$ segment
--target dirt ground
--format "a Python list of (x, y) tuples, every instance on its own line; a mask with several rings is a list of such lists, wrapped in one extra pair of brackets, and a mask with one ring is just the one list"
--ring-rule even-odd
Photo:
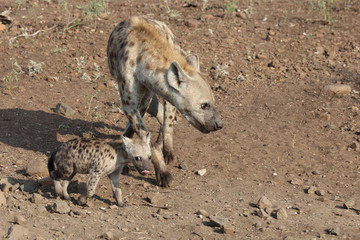
[[(21, 239), (285, 239), (360, 239), (360, 95), (360, 1), (338, 0), (322, 9), (317, 4), (330, 1), (259, 0), (229, 1), (162, 1), (156, 0), (106, 1), (106, 9), (92, 16), (93, 11), (85, 6), (91, 1), (63, 0), (30, 0), (14, 1), (0, 1), (0, 12), (10, 10), (9, 15), (2, 14), (0, 29), (0, 173), (3, 183), (8, 176), (15, 181), (10, 189), (3, 188), (5, 200), (0, 208), (0, 238)], [(69, 189), (72, 201), (65, 201), (70, 209), (63, 214), (54, 212), (52, 207), (56, 201), (53, 187), (45, 186), (26, 191), (22, 184), (30, 179), (45, 177), (47, 171), (38, 177), (26, 175), (26, 167), (37, 162), (45, 165), (50, 154), (60, 143), (89, 132), (100, 138), (116, 137), (121, 134), (126, 124), (126, 118), (119, 110), (120, 104), (107, 65), (106, 49), (108, 37), (117, 23), (131, 15), (145, 15), (166, 22), (174, 33), (185, 51), (199, 55), (202, 73), (212, 87), (216, 100), (216, 107), (224, 122), (223, 130), (203, 135), (179, 115), (175, 130), (174, 143), (176, 158), (169, 166), (174, 179), (170, 188), (156, 187), (154, 172), (145, 178), (134, 171), (121, 177), (120, 182), (125, 200), (130, 207), (116, 208), (107, 177), (101, 180), (95, 197), (87, 207), (77, 205), (76, 200), (87, 179), (84, 175), (76, 176)], [(75, 111), (75, 115), (67, 116), (53, 112), (59, 102), (69, 105)], [(342, 84), (352, 89), (339, 93), (325, 89), (330, 84)], [(158, 127), (154, 119), (146, 116), (146, 122), (155, 139)], [(273, 204), (265, 209), (259, 209), (257, 203), (265, 195)], [(223, 218), (222, 228), (211, 226), (216, 217)], [(158, 192), (159, 199), (149, 205), (147, 198)], [(207, 170), (203, 177), (195, 173), (202, 168)]]

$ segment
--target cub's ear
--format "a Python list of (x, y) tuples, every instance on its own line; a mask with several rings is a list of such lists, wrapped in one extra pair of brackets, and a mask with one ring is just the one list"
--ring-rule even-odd
[(197, 55), (188, 55), (186, 58), (187, 62), (193, 67), (194, 67), (197, 72), (200, 72), (199, 59)]
[(133, 141), (129, 138), (125, 136), (121, 136), (121, 138), (126, 147), (130, 146), (131, 145)]
[(173, 88), (178, 91), (184, 86), (187, 80), (187, 76), (177, 61), (173, 61), (170, 66), (167, 73), (167, 81), (169, 85)]
[(147, 132), (146, 135), (146, 141), (149, 146), (150, 144), (151, 136), (150, 132)]

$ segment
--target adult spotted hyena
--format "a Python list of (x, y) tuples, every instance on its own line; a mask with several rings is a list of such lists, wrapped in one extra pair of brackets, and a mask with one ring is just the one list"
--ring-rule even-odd
[[(173, 34), (165, 23), (147, 18), (134, 16), (120, 23), (114, 30), (109, 38), (107, 52), (110, 72), (117, 81), (123, 110), (129, 121), (123, 135), (130, 137), (136, 132), (140, 137), (148, 132), (142, 118), (146, 111), (157, 118), (162, 127), (163, 145), (163, 153), (165, 162), (169, 163), (174, 158), (173, 151), (173, 128), (176, 110), (177, 108), (192, 125), (203, 133), (207, 133), (221, 129), (223, 124), (214, 106), (214, 98), (209, 84), (201, 77), (198, 57), (194, 55), (185, 56), (177, 43)], [(159, 169), (155, 168), (161, 179), (157, 179), (160, 184), (167, 187), (169, 175), (165, 167)], [(158, 100), (156, 95), (164, 99), (164, 107)]]
[(96, 187), (101, 177), (106, 175), (110, 178), (113, 195), (119, 207), (123, 205), (121, 189), (119, 183), (119, 178), (123, 167), (128, 163), (133, 163), (138, 172), (144, 175), (150, 172), (151, 166), (150, 134), (147, 134), (141, 138), (135, 135), (133, 138), (122, 137), (122, 140), (110, 140), (84, 139), (80, 138), (69, 141), (60, 145), (58, 149), (54, 151), (48, 161), (48, 169), (51, 177), (54, 181), (56, 194), (66, 199), (70, 199), (67, 190), (69, 182), (76, 173), (85, 174), (89, 173), (89, 177), (87, 185), (87, 192), (80, 197), (79, 204), (85, 204), (88, 197), (92, 197), (95, 193)]

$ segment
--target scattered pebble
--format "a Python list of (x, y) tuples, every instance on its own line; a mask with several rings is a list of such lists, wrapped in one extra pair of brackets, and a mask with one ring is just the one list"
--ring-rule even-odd
[(316, 187), (312, 186), (311, 186), (305, 191), (309, 194), (315, 194), (315, 191), (318, 189)]
[(337, 237), (340, 233), (340, 228), (338, 227), (334, 227), (336, 228), (327, 229), (326, 232), (330, 235), (337, 235)]
[(20, 225), (16, 225), (18, 224), (11, 226), (8, 231), (7, 239), (25, 239), (25, 236), (29, 234), (29, 230), (26, 228)]
[(196, 174), (198, 174), (200, 176), (204, 176), (205, 175), (207, 170), (205, 169), (201, 169), (197, 171)]
[(257, 205), (259, 209), (271, 208), (272, 206), (272, 204), (268, 198), (264, 196), (262, 196), (258, 201)]
[(31, 177), (45, 177), (49, 175), (48, 169), (46, 164), (42, 161), (38, 159), (33, 159), (27, 164), (26, 169), (26, 174)]
[(290, 181), (291, 184), (296, 185), (302, 185), (303, 184), (303, 180), (296, 178), (292, 179)]
[(349, 209), (353, 207), (354, 207), (355, 203), (356, 202), (352, 199), (350, 200), (349, 200), (343, 204), (343, 206), (345, 209)]
[(356, 141), (352, 142), (348, 147), (350, 149), (351, 149), (355, 151), (360, 151), (360, 143)]
[(277, 210), (276, 213), (276, 218), (279, 220), (283, 220), (287, 219), (288, 216), (286, 211), (285, 208), (281, 208)]
[(316, 189), (315, 194), (319, 196), (324, 196), (325, 195), (325, 191), (323, 190), (317, 190)]
[(217, 227), (226, 226), (224, 225), (228, 224), (228, 219), (225, 218), (220, 216), (214, 216), (210, 218), (210, 221), (209, 226), (213, 227)]
[(66, 214), (70, 212), (70, 210), (71, 210), (69, 206), (66, 202), (67, 201), (60, 200), (56, 200), (54, 204), (53, 203), (53, 208), (54, 212), (62, 214)]
[(64, 103), (58, 103), (54, 111), (56, 113), (61, 114), (68, 117), (69, 116), (71, 116), (75, 114), (75, 112), (71, 107)]
[(20, 215), (16, 215), (18, 216), (15, 216), (14, 222), (17, 224), (22, 225), (26, 222), (26, 219), (22, 216)]
[(192, 28), (198, 28), (200, 26), (201, 22), (197, 20), (191, 19), (189, 20), (187, 20), (183, 23), (185, 23), (185, 26)]
[(182, 161), (179, 165), (179, 168), (185, 170), (189, 169), (188, 168), (187, 162), (186, 161)]
[(162, 196), (163, 195), (159, 194), (159, 192), (155, 192), (157, 193), (151, 194), (146, 198), (151, 204), (155, 204), (155, 205), (161, 201), (162, 200)]
[(41, 203), (44, 198), (39, 194), (37, 193), (33, 193), (30, 199), (30, 201), (33, 203), (37, 203), (35, 204)]
[(201, 215), (205, 217), (208, 217), (209, 215), (207, 211), (202, 209), (199, 209), (197, 212), (198, 215)]
[(114, 234), (110, 231), (106, 232), (105, 235), (104, 233), (102, 237), (107, 240), (113, 240), (114, 238)]
[(235, 229), (231, 226), (227, 224), (221, 227), (221, 232), (225, 234), (233, 234), (235, 231)]
[(0, 206), (6, 206), (7, 204), (6, 198), (4, 192), (1, 192), (0, 190)]
[(350, 93), (351, 91), (351, 87), (349, 85), (341, 84), (331, 84), (333, 85), (328, 85), (324, 87), (324, 91), (330, 93), (337, 95), (346, 95)]
[(26, 180), (24, 184), (20, 186), (20, 188), (23, 192), (27, 192), (32, 193), (37, 191), (39, 187), (38, 183), (36, 181), (32, 179), (27, 179), (29, 180)]

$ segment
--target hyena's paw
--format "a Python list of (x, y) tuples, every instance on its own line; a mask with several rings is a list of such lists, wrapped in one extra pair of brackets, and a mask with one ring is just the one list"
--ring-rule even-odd
[(164, 171), (159, 170), (155, 169), (156, 173), (156, 176), (157, 184), (162, 187), (169, 187), (171, 182), (173, 178), (171, 174), (168, 170)]
[(172, 150), (170, 149), (166, 149), (168, 148), (164, 147), (163, 152), (164, 160), (167, 165), (174, 160), (175, 157)]

